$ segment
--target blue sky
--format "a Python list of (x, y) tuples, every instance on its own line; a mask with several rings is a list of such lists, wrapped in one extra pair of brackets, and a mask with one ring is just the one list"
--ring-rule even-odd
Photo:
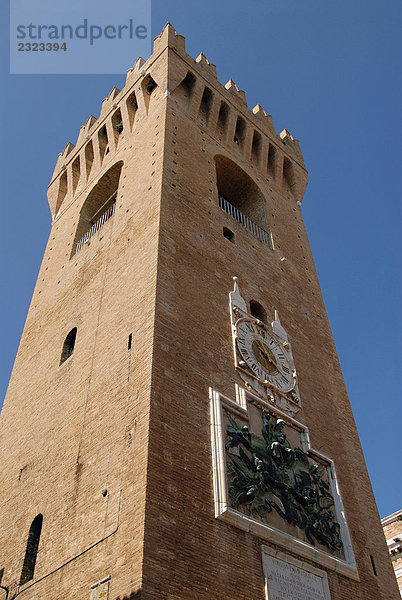
[[(401, 509), (400, 457), (400, 334), (401, 278), (400, 274), (401, 192), (401, 80), (398, 71), (400, 56), (401, 0), (325, 0), (271, 0), (195, 2), (153, 0), (152, 7), (152, 36), (157, 35), (168, 20), (186, 37), (187, 51), (195, 58), (201, 51), (217, 65), (218, 77), (223, 84), (231, 77), (246, 93), (250, 109), (259, 102), (272, 117), (278, 133), (285, 127), (300, 141), (310, 178), (303, 205), (303, 214), (341, 364), (381, 517)], [(122, 87), (125, 79), (119, 75), (8, 75), (8, 8), (1, 3), (1, 128), (0, 163), (2, 187), (1, 284), (2, 332), (0, 382), (3, 399), (51, 224), (45, 192), (59, 153), (68, 141), (75, 143), (80, 127), (90, 114), (99, 115), (101, 102), (113, 86)]]

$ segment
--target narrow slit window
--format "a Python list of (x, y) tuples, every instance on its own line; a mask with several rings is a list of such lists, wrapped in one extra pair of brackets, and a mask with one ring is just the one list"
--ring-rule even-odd
[(90, 141), (89, 141), (85, 148), (85, 156), (86, 172), (86, 176), (88, 180), (91, 171), (94, 159), (94, 152), (92, 140)]
[(132, 346), (132, 333), (130, 333), (128, 337), (128, 350), (131, 350)]
[(129, 119), (130, 130), (132, 130), (137, 110), (138, 110), (138, 105), (135, 92), (132, 92), (130, 96), (128, 98), (126, 103)]
[(229, 111), (228, 105), (224, 102), (221, 102), (218, 118), (218, 129), (222, 135), (224, 135), (226, 131), (228, 119)]
[(240, 147), (242, 147), (244, 142), (245, 130), (245, 120), (240, 117), (237, 118), (235, 133), (234, 138), (234, 143)]
[(276, 150), (274, 146), (270, 144), (269, 147), (268, 157), (267, 170), (270, 175), (274, 177), (275, 177), (276, 154)]
[(105, 124), (100, 130), (98, 134), (99, 148), (101, 162), (106, 154), (109, 152), (108, 141), (107, 130)]
[(64, 171), (60, 178), (59, 183), (58, 195), (57, 197), (55, 213), (57, 214), (66, 196), (68, 187), (67, 186), (67, 173), (68, 172)]
[(211, 91), (208, 87), (205, 87), (201, 101), (199, 112), (201, 117), (205, 117), (207, 121), (208, 119), (212, 105), (213, 95)]
[(293, 164), (292, 163), (287, 157), (284, 157), (283, 164), (283, 182), (285, 186), (289, 189), (289, 191), (293, 193), (293, 187), (295, 183), (294, 172)]
[(20, 585), (22, 585), (33, 579), (37, 556), (43, 520), (43, 516), (40, 514), (36, 516), (31, 525), (28, 536), (26, 549), (20, 580)]
[(72, 165), (73, 188), (73, 193), (74, 195), (79, 182), (81, 169), (80, 168), (80, 157), (78, 156), (74, 161)]
[(374, 558), (370, 553), (370, 559), (372, 567), (373, 572), (375, 576), (378, 576), (375, 563)]
[(60, 361), (60, 365), (66, 361), (73, 353), (76, 339), (77, 329), (75, 326), (68, 334), (65, 339), (62, 350)]
[(259, 132), (255, 131), (254, 131), (252, 143), (252, 157), (257, 161), (259, 160), (261, 143), (261, 136)]
[(123, 122), (121, 112), (119, 108), (115, 111), (115, 112), (112, 117), (112, 125), (115, 137), (115, 141), (117, 145), (117, 143), (120, 135), (123, 131)]

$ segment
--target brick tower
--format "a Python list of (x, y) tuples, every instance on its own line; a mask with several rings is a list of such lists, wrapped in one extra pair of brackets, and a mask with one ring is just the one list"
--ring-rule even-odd
[(1, 416), (0, 599), (45, 600), (264, 600), (386, 600), (399, 597), (324, 307), (300, 209), (308, 177), (298, 143), (286, 130), (276, 135), (271, 117), (258, 105), (250, 112), (243, 92), (230, 80), (224, 87), (217, 81), (215, 67), (202, 54), (195, 60), (186, 54), (184, 40), (169, 24), (155, 40), (152, 57), (135, 63), (122, 90), (114, 88), (103, 102), (99, 118), (90, 117), (81, 128), (76, 145), (68, 144), (58, 160), (48, 194), (53, 223)]

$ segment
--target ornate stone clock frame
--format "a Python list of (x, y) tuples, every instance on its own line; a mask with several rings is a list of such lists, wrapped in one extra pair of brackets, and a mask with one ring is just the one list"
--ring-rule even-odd
[[(247, 306), (245, 300), (240, 296), (237, 278), (234, 276), (234, 291), (229, 294), (230, 302), (230, 315), (232, 332), (234, 359), (234, 366), (243, 380), (246, 388), (291, 415), (297, 414), (301, 407), (299, 390), (293, 356), (287, 333), (280, 323), (278, 311), (275, 310), (275, 320), (269, 326), (254, 317), (247, 312)], [(293, 379), (293, 385), (288, 391), (284, 391), (277, 386), (261, 377), (259, 373), (253, 370), (244, 358), (239, 345), (239, 324), (247, 320), (266, 333), (270, 340), (275, 341), (276, 346), (281, 348), (291, 371), (290, 375)]]

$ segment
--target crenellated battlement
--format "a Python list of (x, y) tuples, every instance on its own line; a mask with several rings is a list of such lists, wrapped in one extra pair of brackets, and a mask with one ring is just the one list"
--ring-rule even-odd
[[(275, 130), (272, 118), (258, 103), (251, 111), (248, 107), (245, 92), (231, 79), (223, 86), (217, 79), (216, 66), (201, 52), (195, 60), (187, 54), (185, 48), (185, 39), (168, 23), (154, 42), (152, 55), (146, 61), (140, 56), (128, 71), (125, 84), (122, 90), (114, 87), (102, 103), (98, 119), (91, 115), (81, 128), (75, 145), (69, 142), (59, 156), (57, 161), (49, 188), (48, 198), (53, 218), (57, 215), (63, 203), (73, 200), (74, 196), (95, 173), (99, 173), (107, 154), (114, 154), (117, 149), (121, 132), (124, 139), (134, 133), (134, 122), (147, 117), (150, 109), (150, 98), (158, 87), (157, 96), (176, 100), (182, 95), (181, 104), (183, 109), (188, 111), (190, 117), (195, 118), (204, 113), (203, 126), (219, 139), (222, 145), (238, 147), (244, 160), (253, 160), (262, 175), (266, 175), (272, 184), (281, 187), (286, 178), (288, 187), (296, 200), (301, 202), (307, 181), (305, 166), (298, 141), (285, 129), (278, 135)], [(158, 68), (158, 59), (166, 50), (170, 50), (167, 73), (162, 74)]]

